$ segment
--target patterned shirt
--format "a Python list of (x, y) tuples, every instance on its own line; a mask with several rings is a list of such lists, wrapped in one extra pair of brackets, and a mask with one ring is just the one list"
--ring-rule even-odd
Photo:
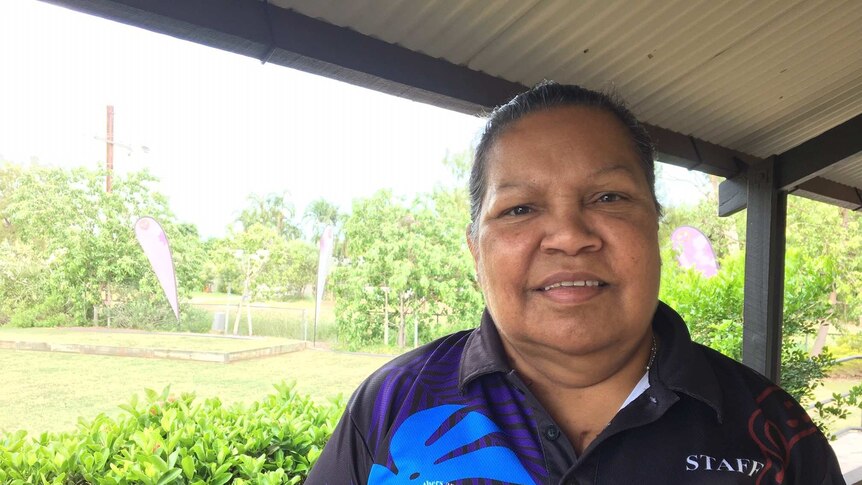
[(829, 443), (794, 399), (756, 372), (708, 348), (692, 342), (683, 320), (671, 309), (660, 302), (652, 324), (661, 344), (653, 366), (649, 370), (649, 386), (621, 410), (580, 455), (507, 361), (496, 327), (486, 310), (479, 329), (452, 334), (396, 358), (369, 377), (354, 393), (340, 422), (305, 483), (309, 485), (386, 485), (402, 484), (431, 485), (668, 484), (845, 484)]

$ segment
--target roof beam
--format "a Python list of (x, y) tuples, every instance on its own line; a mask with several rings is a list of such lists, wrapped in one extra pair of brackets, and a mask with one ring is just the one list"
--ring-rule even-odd
[(724, 217), (730, 216), (746, 208), (748, 203), (748, 175), (746, 171), (734, 177), (729, 178), (719, 184), (718, 205), (718, 217)]
[[(259, 59), (433, 105), (470, 114), (489, 110), (525, 90), (526, 86), (417, 52), (257, 0), (43, 0), (56, 4), (120, 22)], [(654, 140), (660, 161), (724, 177), (731, 177), (758, 160), (727, 148), (659, 127), (646, 125)]]
[(846, 159), (862, 152), (862, 113), (841, 124), (817, 136), (798, 146), (778, 155), (778, 161), (779, 171), (777, 181), (780, 190), (791, 191), (801, 184), (821, 175), (832, 166)]
[(347, 28), (341, 27), (257, 0), (44, 0), (49, 2), (105, 18), (259, 59), (376, 90), (457, 111), (473, 114), (494, 106), (526, 89), (523, 85), (496, 77), (376, 39)]
[(862, 193), (859, 189), (832, 181), (821, 177), (817, 177), (801, 183), (790, 193), (794, 195), (800, 196), (838, 206), (856, 211), (862, 209)]
[(655, 144), (659, 161), (726, 178), (731, 178), (745, 171), (748, 165), (759, 163), (760, 159), (731, 149), (676, 132), (655, 126), (645, 124)]
[[(862, 204), (862, 194), (858, 189), (823, 178), (819, 176), (834, 165), (850, 158), (862, 155), (862, 114), (857, 116), (776, 157), (776, 181), (778, 189), (796, 195), (859, 211)], [(746, 208), (748, 201), (746, 175), (742, 173), (734, 180), (730, 179), (723, 181), (719, 186), (719, 216), (727, 216)]]

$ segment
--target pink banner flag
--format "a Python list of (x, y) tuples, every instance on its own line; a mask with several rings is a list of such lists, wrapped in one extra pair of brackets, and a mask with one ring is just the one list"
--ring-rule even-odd
[(328, 275), (334, 247), (334, 228), (328, 225), (324, 230), (319, 243), (319, 257), (317, 281), (317, 286), (315, 306), (314, 328), (313, 341), (315, 344), (320, 311), (320, 307), (322, 302), (326, 280)]
[(173, 310), (175, 316), (179, 321), (179, 314), (177, 285), (174, 264), (167, 236), (158, 222), (151, 217), (142, 217), (135, 224), (135, 232), (137, 239), (149, 261), (162, 288)]
[(693, 267), (707, 278), (714, 276), (718, 273), (718, 267), (714, 253), (708, 238), (701, 232), (697, 229), (689, 226), (681, 226), (675, 230), (671, 236), (672, 245), (678, 254), (678, 260), (681, 267), (685, 268), (689, 268)]

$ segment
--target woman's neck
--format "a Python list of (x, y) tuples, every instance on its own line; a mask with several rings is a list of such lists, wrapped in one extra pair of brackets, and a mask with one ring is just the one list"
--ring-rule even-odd
[(609, 423), (646, 371), (654, 356), (655, 348), (652, 332), (637, 342), (628, 350), (617, 348), (584, 355), (549, 354), (547, 347), (541, 352), (531, 352), (532, 348), (521, 349), (503, 340), (510, 362), (531, 391), (569, 438), (579, 455)]

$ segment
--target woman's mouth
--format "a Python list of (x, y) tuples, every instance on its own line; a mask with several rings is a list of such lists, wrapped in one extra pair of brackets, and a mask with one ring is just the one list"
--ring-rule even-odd
[(562, 281), (540, 288), (541, 291), (548, 291), (556, 288), (565, 287), (599, 287), (608, 285), (604, 282), (599, 280), (574, 280), (572, 281)]

